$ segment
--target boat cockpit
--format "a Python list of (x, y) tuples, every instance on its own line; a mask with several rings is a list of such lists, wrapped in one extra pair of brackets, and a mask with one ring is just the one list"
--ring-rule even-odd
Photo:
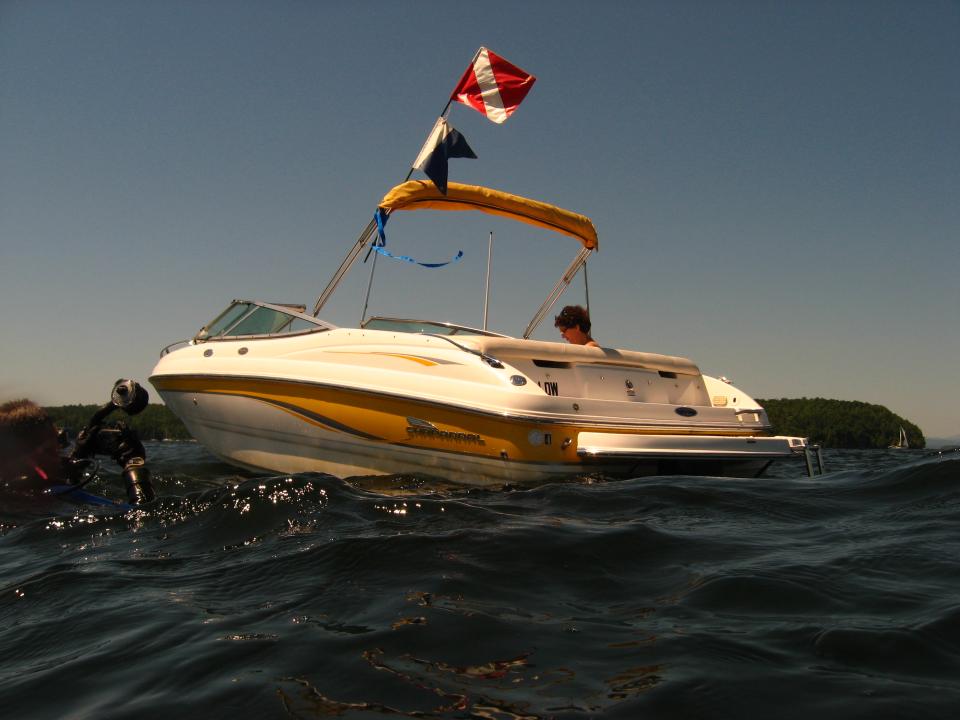
[[(197, 333), (190, 342), (194, 344), (224, 340), (269, 338), (319, 332), (336, 329), (336, 325), (305, 313), (306, 307), (302, 305), (235, 299), (230, 305)], [(361, 324), (362, 329), (445, 336), (468, 335), (507, 339), (507, 335), (453, 323), (434, 321), (373, 316)], [(164, 348), (163, 355), (188, 341), (180, 341)]]

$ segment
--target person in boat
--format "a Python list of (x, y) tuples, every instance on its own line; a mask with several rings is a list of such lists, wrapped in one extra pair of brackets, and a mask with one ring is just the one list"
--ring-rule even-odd
[(559, 329), (562, 336), (568, 343), (592, 347), (599, 347), (599, 344), (590, 336), (591, 324), (588, 312), (580, 305), (568, 305), (562, 309), (560, 313), (555, 316), (555, 326)]
[(28, 399), (20, 399), (4, 403), (0, 407), (0, 482), (5, 488), (19, 492), (34, 492), (60, 481), (64, 473), (57, 430), (44, 409)]

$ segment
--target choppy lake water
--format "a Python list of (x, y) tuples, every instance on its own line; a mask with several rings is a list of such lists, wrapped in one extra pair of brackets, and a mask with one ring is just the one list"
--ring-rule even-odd
[[(555, 484), (524, 491), (432, 491), (412, 478), (353, 484), (324, 475), (258, 476), (238, 474), (193, 443), (147, 445), (160, 501), (135, 513), (58, 504), (0, 506), (0, 706), (6, 718), (486, 718), (953, 718), (960, 698), (960, 453), (827, 451), (825, 476), (805, 478), (799, 462), (760, 480), (666, 477), (588, 484)], [(105, 494), (123, 495), (113, 478), (98, 487)]]

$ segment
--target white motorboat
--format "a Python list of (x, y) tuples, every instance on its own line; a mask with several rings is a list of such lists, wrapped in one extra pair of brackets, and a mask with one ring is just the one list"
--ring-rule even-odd
[(443, 196), (428, 182), (410, 181), (395, 187), (379, 204), (386, 214), (404, 210), (480, 210), (552, 230), (579, 240), (581, 250), (520, 338), (441, 321), (374, 317), (353, 328), (337, 327), (317, 317), (324, 304), (361, 252), (377, 238), (377, 224), (372, 221), (358, 239), (309, 314), (304, 306), (237, 300), (192, 339), (165, 349), (149, 380), (195, 438), (223, 460), (250, 469), (289, 473), (318, 470), (339, 476), (411, 474), (479, 485), (534, 483), (550, 479), (597, 475), (613, 478), (658, 474), (757, 476), (773, 461), (806, 452), (804, 438), (775, 436), (763, 408), (747, 394), (723, 380), (706, 376), (689, 359), (643, 352), (530, 340), (529, 336), (597, 246), (597, 235), (588, 217), (491, 189), (451, 183)]

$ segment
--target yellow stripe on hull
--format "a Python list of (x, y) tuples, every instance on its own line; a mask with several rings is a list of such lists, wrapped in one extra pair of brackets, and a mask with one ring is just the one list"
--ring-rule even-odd
[[(399, 397), (334, 387), (277, 380), (207, 376), (159, 376), (150, 379), (158, 391), (235, 396), (258, 400), (281, 410), (309, 424), (372, 441), (419, 449), (514, 461), (581, 466), (583, 462), (576, 452), (578, 434), (588, 428), (570, 423), (501, 417)], [(748, 437), (756, 433), (669, 428), (626, 428), (619, 426), (605, 429), (610, 432), (633, 435), (703, 435), (737, 437)], [(592, 432), (604, 432), (605, 428), (590, 426)]]
[(436, 366), (441, 364), (437, 361), (428, 357), (399, 353), (368, 351), (363, 352), (355, 351), (327, 350), (327, 353), (339, 355), (354, 355), (360, 357), (381, 356), (386, 357), (390, 357), (407, 360), (428, 367)]
[(260, 400), (316, 426), (390, 444), (493, 458), (504, 458), (533, 462), (566, 462), (581, 464), (572, 446), (561, 450), (563, 437), (575, 438), (576, 427), (539, 424), (486, 416), (406, 399), (338, 388), (279, 381), (207, 377), (155, 377), (150, 380), (159, 391), (238, 396)]

